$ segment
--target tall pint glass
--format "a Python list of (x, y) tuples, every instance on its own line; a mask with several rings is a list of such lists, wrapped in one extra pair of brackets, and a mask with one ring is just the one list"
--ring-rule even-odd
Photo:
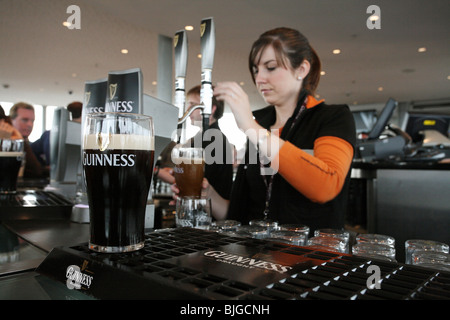
[(154, 133), (152, 117), (128, 113), (95, 113), (87, 116), (83, 134), (82, 155), (90, 213), (90, 234), (89, 249), (99, 252), (127, 252), (141, 249), (144, 245), (144, 234), (145, 212), (148, 194), (152, 179), (154, 156)]
[(179, 190), (179, 197), (201, 197), (202, 183), (204, 175), (204, 168), (205, 164), (204, 159), (204, 150), (201, 148), (186, 147), (181, 145), (177, 145), (173, 149), (171, 154), (174, 165), (173, 171), (176, 183)]
[(16, 190), (18, 174), (23, 160), (25, 155), (24, 152), (24, 140), (22, 139), (15, 140), (7, 139), (0, 139), (0, 195), (11, 194), (15, 194)]

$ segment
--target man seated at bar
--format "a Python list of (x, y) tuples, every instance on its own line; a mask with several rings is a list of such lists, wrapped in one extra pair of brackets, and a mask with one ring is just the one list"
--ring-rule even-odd
[[(248, 96), (239, 84), (232, 82), (219, 83), (213, 91), (217, 99), (226, 103), (232, 111), (239, 127), (248, 137), (246, 154), (239, 167), (230, 200), (222, 198), (206, 179), (203, 185), (205, 193), (212, 198), (213, 215), (218, 219), (234, 219), (246, 224), (251, 220), (267, 218), (284, 224), (293, 223), (308, 225), (313, 230), (326, 227), (333, 228), (343, 228), (350, 171), (356, 141), (355, 126), (352, 114), (347, 105), (328, 105), (322, 100), (318, 102), (314, 96), (320, 77), (321, 66), (319, 58), (305, 37), (296, 30), (285, 28), (279, 28), (265, 32), (254, 44), (249, 55), (249, 67), (254, 83), (265, 100), (270, 106), (252, 113)], [(177, 190), (175, 185), (172, 189), (176, 194)]]
[(26, 157), (25, 168), (23, 177), (31, 179), (40, 179), (49, 177), (49, 168), (41, 164), (35, 155), (31, 148), (28, 138), (31, 133), (33, 129), (35, 117), (34, 107), (28, 103), (21, 102), (14, 104), (10, 111), (10, 117), (13, 125), (21, 134), (25, 140), (25, 147)]

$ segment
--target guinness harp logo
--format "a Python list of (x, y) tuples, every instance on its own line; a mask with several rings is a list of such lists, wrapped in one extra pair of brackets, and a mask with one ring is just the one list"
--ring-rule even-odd
[(114, 97), (116, 93), (117, 89), (117, 83), (115, 84), (110, 84), (109, 88), (110, 92), (110, 99), (111, 101)]
[(206, 27), (206, 22), (205, 22), (201, 24), (200, 27), (200, 31), (201, 37), (202, 37), (205, 31)]
[(85, 101), (86, 101), (85, 105), (88, 105), (90, 100), (91, 94), (91, 92), (86, 92), (85, 95)]
[(179, 39), (179, 35), (177, 33), (174, 38), (174, 47), (176, 47)]

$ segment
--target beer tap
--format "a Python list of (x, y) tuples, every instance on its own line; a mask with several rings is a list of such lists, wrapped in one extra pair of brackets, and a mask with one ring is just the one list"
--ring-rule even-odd
[(212, 79), (212, 70), (214, 58), (215, 44), (215, 30), (213, 18), (206, 18), (201, 21), (200, 31), (201, 37), (202, 73), (200, 99), (201, 99), (203, 124), (203, 134), (209, 127), (209, 122), (212, 111), (212, 100), (213, 96)]
[[(202, 111), (202, 122), (203, 134), (209, 127), (209, 123), (212, 110), (212, 100), (213, 96), (212, 79), (212, 71), (215, 47), (215, 30), (213, 18), (202, 19), (200, 29), (201, 43), (202, 66), (200, 100), (200, 104), (192, 107), (184, 112), (184, 114), (180, 113), (180, 117), (178, 121), (178, 127), (180, 128), (194, 110), (199, 109)], [(177, 57), (177, 51), (175, 51), (176, 67), (177, 68)], [(178, 84), (176, 83), (176, 88)], [(180, 91), (179, 89), (176, 93)]]
[[(187, 37), (186, 33), (183, 29), (182, 31), (177, 31), (174, 37), (174, 47), (175, 69), (175, 104), (179, 109), (179, 117), (183, 117), (185, 110), (185, 83), (187, 64), (188, 51), (187, 46)], [(178, 143), (184, 139), (186, 133), (183, 129), (183, 122), (178, 121)]]

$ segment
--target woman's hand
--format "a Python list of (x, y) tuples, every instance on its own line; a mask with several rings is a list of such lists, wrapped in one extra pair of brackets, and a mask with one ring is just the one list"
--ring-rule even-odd
[[(204, 197), (210, 197), (211, 189), (212, 188), (206, 178), (203, 178), (202, 183), (202, 187), (201, 196)], [(177, 198), (178, 200), (180, 190), (179, 189), (176, 184), (177, 183), (173, 183), (170, 187), (173, 194), (173, 196), (172, 196), (174, 200), (169, 203), (171, 205), (175, 205)]]
[(20, 139), (24, 138), (22, 136), (17, 129), (16, 129), (11, 125), (4, 120), (2, 119), (0, 119), (0, 138), (9, 139)]
[(255, 123), (251, 109), (248, 96), (239, 84), (235, 82), (221, 82), (216, 85), (214, 91), (214, 95), (217, 99), (225, 102), (229, 106), (233, 113), (237, 124), (239, 128), (245, 132), (246, 131), (254, 127)]
[[(201, 196), (207, 198), (211, 198), (212, 204), (212, 216), (218, 220), (222, 220), (226, 218), (227, 213), (229, 204), (229, 200), (222, 198), (215, 190), (213, 186), (211, 186), (205, 177), (202, 182), (202, 191)], [(171, 189), (173, 193), (173, 200), (168, 204), (172, 205), (176, 205), (176, 200), (178, 199), (179, 189), (175, 183), (171, 185)]]

